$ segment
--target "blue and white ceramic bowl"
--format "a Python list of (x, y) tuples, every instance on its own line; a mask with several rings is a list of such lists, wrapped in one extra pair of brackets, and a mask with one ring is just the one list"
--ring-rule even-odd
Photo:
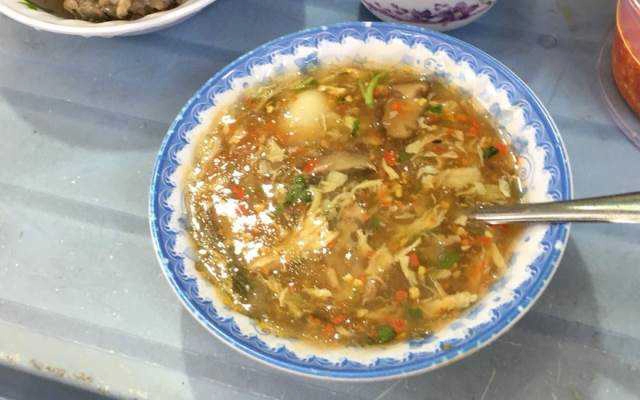
[(280, 73), (302, 69), (310, 65), (344, 63), (354, 59), (372, 63), (409, 64), (426, 72), (439, 75), (471, 93), (496, 119), (518, 155), (525, 190), (524, 199), (529, 202), (568, 199), (572, 196), (571, 175), (564, 145), (549, 114), (529, 88), (502, 64), (481, 51), (456, 39), (415, 27), (381, 23), (348, 23), (299, 32), (272, 41), (241, 57), (220, 71), (201, 88), (179, 113), (164, 139), (156, 162), (150, 194), (150, 225), (161, 268), (183, 304), (203, 326), (225, 343), (261, 362), (294, 373), (330, 379), (375, 380), (415, 374), (434, 369), (460, 359), (486, 345), (510, 328), (531, 306), (547, 285), (558, 265), (569, 234), (569, 225), (539, 225), (529, 227), (518, 244), (507, 272), (476, 305), (446, 328), (429, 337), (383, 347), (351, 348), (318, 348), (302, 342), (267, 335), (258, 330), (252, 320), (225, 307), (213, 287), (198, 275), (188, 254), (193, 254), (183, 223), (183, 178), (191, 163), (195, 148), (214, 112), (234, 100), (245, 88)]
[(444, 31), (456, 29), (466, 25), (478, 19), (493, 7), (498, 0), (361, 0), (362, 4), (380, 19), (390, 22), (398, 22), (415, 24), (435, 30)]

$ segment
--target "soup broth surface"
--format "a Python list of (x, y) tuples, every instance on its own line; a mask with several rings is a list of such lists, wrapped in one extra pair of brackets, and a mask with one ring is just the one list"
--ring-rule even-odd
[(491, 226), (466, 218), (467, 211), (476, 205), (516, 203), (519, 197), (515, 158), (488, 114), (466, 94), (442, 81), (407, 68), (369, 68), (353, 65), (312, 69), (304, 73), (285, 76), (248, 90), (231, 106), (221, 112), (198, 145), (196, 160), (188, 177), (185, 198), (191, 235), (198, 254), (197, 269), (217, 287), (228, 307), (254, 318), (263, 330), (280, 336), (298, 338), (315, 343), (363, 346), (424, 337), (456, 317), (486, 292), (488, 286), (504, 272), (518, 228), (513, 226)]

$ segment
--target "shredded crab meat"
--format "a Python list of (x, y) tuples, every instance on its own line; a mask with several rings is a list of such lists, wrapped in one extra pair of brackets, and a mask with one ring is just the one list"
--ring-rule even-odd
[(438, 170), (435, 166), (431, 165), (425, 165), (418, 170), (417, 175), (419, 178), (425, 175), (434, 175), (438, 174)]
[(418, 285), (418, 282), (417, 277), (415, 272), (409, 269), (409, 257), (407, 256), (401, 256), (403, 257), (399, 257), (398, 261), (403, 274), (407, 280), (410, 285), (410, 286), (414, 286), (414, 287)]
[(369, 260), (369, 262), (365, 272), (368, 276), (380, 276), (384, 274), (393, 264), (395, 260), (393, 256), (387, 247), (384, 245), (375, 251)]
[(498, 182), (498, 186), (500, 190), (500, 192), (505, 196), (503, 197), (507, 198), (511, 197), (511, 189), (508, 181), (506, 177), (501, 177)]
[(325, 209), (341, 208), (346, 206), (354, 201), (354, 197), (356, 192), (362, 190), (370, 190), (375, 189), (381, 186), (383, 182), (382, 180), (366, 180), (354, 186), (350, 189), (346, 189), (342, 192), (326, 203)]
[(268, 161), (275, 162), (280, 162), (284, 160), (286, 156), (285, 152), (272, 137), (266, 142), (266, 157)]
[(314, 288), (305, 288), (303, 291), (311, 296), (322, 299), (326, 299), (332, 297), (333, 293), (329, 290), (330, 289), (313, 287)]
[(368, 255), (373, 253), (373, 250), (369, 244), (367, 240), (367, 235), (360, 229), (359, 228), (356, 232), (358, 248), (358, 253), (359, 251), (360, 256), (368, 256)]
[(327, 279), (331, 287), (335, 289), (339, 287), (340, 286), (337, 274), (334, 268), (329, 267), (326, 271)]
[(321, 209), (322, 196), (320, 192), (311, 187), (313, 194), (313, 201), (302, 222), (279, 244), (270, 250), (268, 254), (257, 258), (253, 262), (249, 264), (249, 269), (256, 270), (265, 268), (269, 270), (277, 268), (283, 264), (282, 261), (291, 259), (319, 252), (323, 248), (324, 248), (337, 237), (338, 233), (334, 231), (329, 230), (328, 222)]
[(447, 312), (466, 308), (477, 301), (478, 296), (474, 294), (464, 291), (466, 292), (460, 292), (435, 299), (423, 301), (421, 304), (421, 308), (424, 314), (429, 317), (437, 317)]
[(504, 272), (506, 270), (507, 266), (505, 261), (501, 253), (496, 244), (492, 242), (489, 248), (490, 255), (493, 262), (497, 268), (500, 273)]
[(436, 135), (426, 135), (413, 142), (409, 144), (405, 147), (405, 151), (410, 154), (417, 154), (421, 152), (426, 145), (444, 137), (444, 134), (440, 134)]
[(428, 211), (427, 211), (410, 224), (402, 227), (394, 236), (394, 240), (402, 244), (406, 243), (412, 238), (427, 231), (433, 230), (441, 224), (446, 214), (446, 210), (440, 207), (435, 207)]
[(451, 188), (457, 190), (463, 189), (468, 186), (481, 181), (482, 177), (480, 171), (477, 167), (464, 167), (462, 168), (454, 168), (445, 170), (439, 173), (437, 177), (437, 180), (440, 186)]
[(319, 190), (323, 193), (328, 193), (332, 192), (336, 190), (346, 183), (348, 179), (347, 175), (337, 171), (331, 171), (327, 176), (327, 178), (319, 184)]
[(382, 167), (385, 172), (389, 177), (390, 180), (395, 180), (399, 179), (399, 175), (398, 174), (393, 168), (389, 166), (385, 160), (382, 160)]
[(318, 162), (313, 171), (314, 172), (337, 171), (360, 170), (368, 169), (375, 170), (375, 167), (371, 164), (366, 156), (345, 152), (336, 152), (322, 157)]

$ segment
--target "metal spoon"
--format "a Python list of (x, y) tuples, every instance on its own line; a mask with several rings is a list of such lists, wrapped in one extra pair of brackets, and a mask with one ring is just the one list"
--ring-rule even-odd
[(526, 203), (510, 205), (499, 205), (479, 207), (471, 211), (468, 217), (492, 224), (498, 224), (514, 222), (598, 222), (621, 223), (640, 223), (640, 192), (630, 193), (566, 201), (538, 203)]

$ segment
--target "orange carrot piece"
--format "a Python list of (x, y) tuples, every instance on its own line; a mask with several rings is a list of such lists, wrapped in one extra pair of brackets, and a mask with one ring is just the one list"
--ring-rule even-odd
[(480, 128), (480, 125), (478, 121), (474, 118), (472, 118), (470, 127), (468, 131), (468, 134), (471, 136), (477, 136), (479, 132)]
[(340, 314), (338, 314), (331, 319), (331, 322), (335, 325), (339, 325), (343, 323), (347, 318), (346, 315)]
[(471, 291), (476, 292), (480, 289), (480, 285), (482, 284), (482, 279), (485, 271), (486, 265), (484, 261), (481, 261), (469, 267), (466, 272), (468, 286)]
[(410, 266), (414, 267), (415, 268), (419, 267), (420, 263), (419, 259), (416, 253), (415, 252), (411, 252), (410, 254), (409, 252), (409, 258)]
[(391, 328), (392, 327), (396, 333), (400, 333), (405, 331), (406, 329), (406, 320), (402, 319), (394, 319), (390, 321)]
[(499, 153), (503, 155), (509, 154), (508, 153), (508, 146), (505, 144), (501, 142), (496, 142), (495, 145), (496, 149), (498, 149)]
[(407, 291), (401, 289), (396, 291), (394, 297), (397, 302), (401, 302), (405, 301), (408, 297), (408, 295)]
[(389, 108), (393, 111), (399, 112), (402, 111), (403, 106), (402, 102), (398, 101), (393, 101), (389, 104)]

